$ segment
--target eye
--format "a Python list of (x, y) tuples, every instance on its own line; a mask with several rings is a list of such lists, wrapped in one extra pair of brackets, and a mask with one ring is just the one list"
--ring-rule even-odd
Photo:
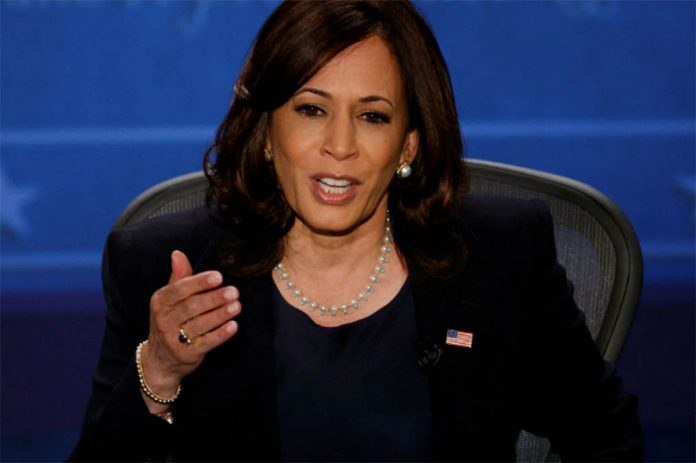
[(309, 104), (303, 104), (296, 107), (295, 111), (305, 116), (310, 117), (317, 117), (321, 116), (324, 112), (321, 108), (315, 105)]
[(390, 122), (391, 118), (385, 114), (377, 111), (369, 111), (369, 112), (362, 113), (360, 117), (370, 123), (377, 124), (386, 124)]

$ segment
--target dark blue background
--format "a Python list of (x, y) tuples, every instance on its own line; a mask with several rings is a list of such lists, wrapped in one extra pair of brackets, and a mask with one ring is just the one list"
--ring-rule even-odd
[[(145, 0), (109, 1), (20, 0), (0, 2), (0, 252), (2, 300), (2, 460), (57, 459), (64, 457), (77, 433), (102, 330), (103, 304), (100, 293), (99, 266), (102, 244), (115, 217), (135, 195), (158, 181), (200, 168), (202, 156), (229, 104), (233, 83), (256, 31), (277, 2), (222, 2)], [(694, 338), (695, 114), (694, 105), (695, 5), (693, 1), (607, 1), (418, 2), (434, 29), (450, 67), (469, 156), (546, 170), (579, 179), (605, 192), (623, 208), (637, 230), (645, 254), (646, 286), (637, 319), (619, 368), (629, 387), (640, 394), (650, 460), (694, 460)]]

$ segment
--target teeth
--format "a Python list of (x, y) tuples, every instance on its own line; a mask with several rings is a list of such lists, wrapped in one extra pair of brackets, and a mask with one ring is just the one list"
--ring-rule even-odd
[(321, 190), (328, 194), (341, 194), (346, 192), (350, 186), (350, 185), (343, 187), (332, 187), (324, 184), (320, 182), (318, 182), (318, 184)]
[(351, 182), (347, 180), (342, 179), (326, 178), (319, 178), (318, 181), (326, 185), (334, 187), (347, 187), (351, 185)]
[(318, 178), (317, 183), (322, 191), (328, 194), (332, 194), (336, 195), (345, 193), (353, 184), (349, 181), (344, 179), (326, 178)]

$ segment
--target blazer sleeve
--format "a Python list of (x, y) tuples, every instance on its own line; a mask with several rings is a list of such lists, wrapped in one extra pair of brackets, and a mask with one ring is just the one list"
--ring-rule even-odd
[(638, 418), (636, 397), (625, 391), (612, 366), (605, 362), (595, 345), (582, 314), (573, 301), (573, 287), (567, 279), (564, 269), (557, 263), (552, 220), (546, 204), (536, 201), (537, 218), (540, 225), (536, 234), (533, 276), (529, 284), (529, 295), (533, 306), (525, 321), (525, 347), (523, 355), (532, 361), (523, 362), (524, 371), (518, 373), (530, 379), (523, 396), (527, 398), (523, 403), (525, 421), (521, 426), (531, 432), (549, 437), (553, 450), (559, 453), (562, 461), (639, 461), (643, 460), (642, 433)]
[(142, 253), (134, 249), (131, 231), (123, 230), (109, 235), (103, 259), (103, 284), (107, 307), (106, 326), (97, 368), (92, 381), (92, 392), (87, 408), (79, 442), (69, 457), (68, 461), (162, 461), (168, 456), (174, 427), (155, 415), (150, 414), (140, 392), (134, 355), (137, 344), (147, 337), (148, 327), (150, 289), (142, 286), (142, 276), (139, 271), (142, 267)]

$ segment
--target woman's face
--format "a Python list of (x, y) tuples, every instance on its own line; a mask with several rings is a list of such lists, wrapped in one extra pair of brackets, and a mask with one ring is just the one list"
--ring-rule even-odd
[(301, 222), (314, 231), (325, 233), (340, 233), (348, 231), (373, 217), (382, 218), (387, 206), (387, 191), (399, 163), (413, 160), (418, 146), (418, 135), (416, 131), (407, 132), (408, 110), (398, 66), (384, 42), (379, 37), (372, 37), (350, 47), (335, 57), (290, 98), (285, 104), (273, 112), (266, 146), (273, 154), (273, 160), (279, 183), (289, 204)]

